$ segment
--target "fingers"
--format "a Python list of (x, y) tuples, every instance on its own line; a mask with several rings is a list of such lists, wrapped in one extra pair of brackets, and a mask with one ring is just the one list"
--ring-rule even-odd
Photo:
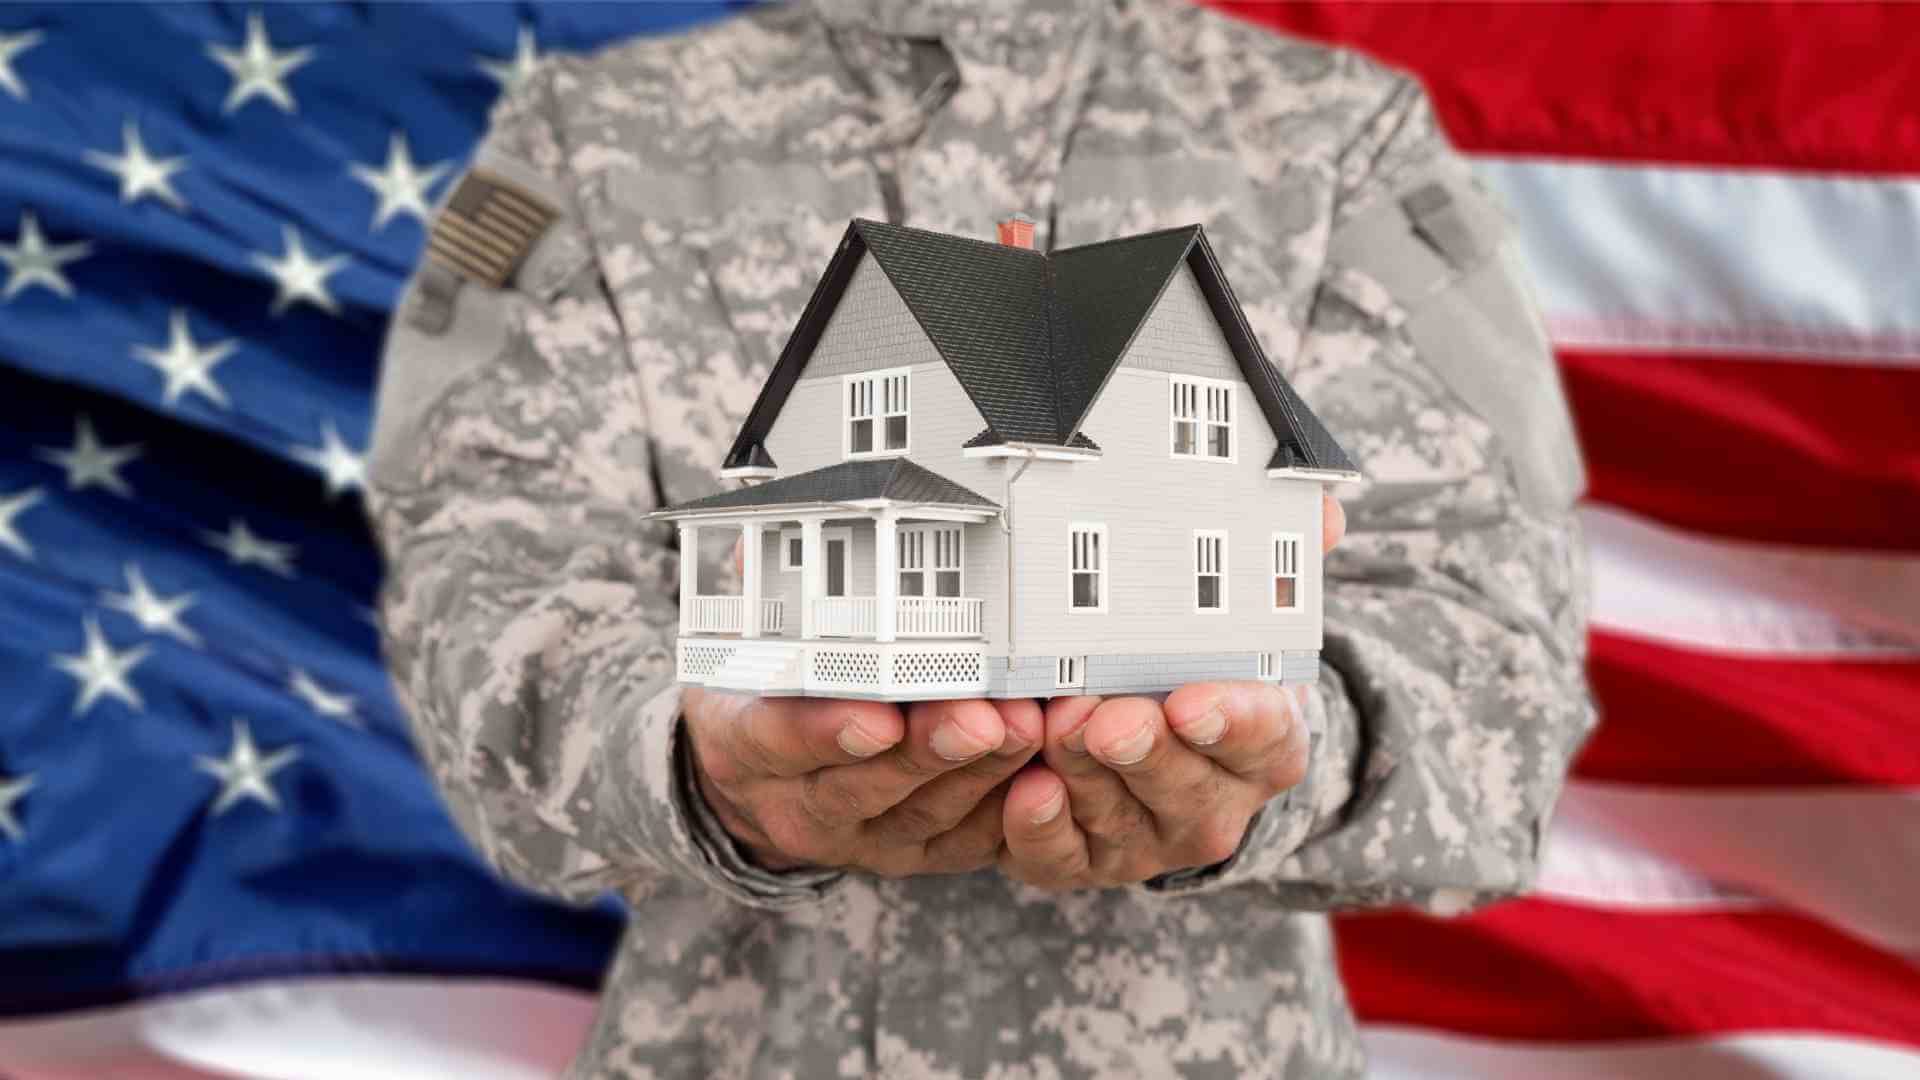
[(1143, 698), (1103, 699), (1081, 696), (1055, 699), (1047, 708), (1047, 765), (1067, 784), (1074, 821), (1104, 848), (1125, 848), (1144, 831), (1151, 835), (1152, 817), (1118, 773), (1088, 751), (1088, 733), (1098, 719), (1103, 726), (1124, 726), (1139, 722), (1145, 712), (1158, 712), (1158, 706)]
[(1151, 812), (1163, 840), (1168, 838), (1168, 824), (1198, 820), (1226, 807), (1244, 784), (1173, 735), (1160, 705), (1141, 697), (1110, 700), (1095, 711), (1084, 726), (1084, 743), (1090, 756), (1115, 773), (1133, 797)]
[(1347, 521), (1343, 505), (1333, 496), (1330, 490), (1323, 488), (1323, 554), (1330, 551), (1339, 543), (1346, 533)]
[(1253, 781), (1269, 794), (1295, 785), (1305, 776), (1308, 754), (1308, 735), (1296, 695), (1275, 684), (1259, 682), (1233, 682), (1189, 685), (1170, 693), (1163, 710), (1174, 733), (1185, 745), (1239, 777)]
[[(706, 729), (702, 759), (716, 780), (729, 784), (759, 777), (796, 777), (819, 769), (867, 760), (899, 744), (907, 731), (900, 709), (887, 703), (837, 699), (763, 698), (693, 689), (688, 689), (685, 707), (692, 722)], [(717, 748), (718, 753), (705, 752), (707, 747)]]
[(1043, 888), (1062, 889), (1076, 886), (1085, 880), (1091, 865), (1088, 840), (1076, 824), (1070, 805), (1071, 797), (1065, 781), (1048, 768), (1031, 768), (1020, 774), (1009, 786), (1004, 801), (1004, 849), (998, 861), (1003, 872), (1014, 879)]
[(999, 785), (1018, 770), (1037, 752), (1044, 734), (1044, 722), (1038, 705), (1030, 700), (998, 703), (982, 701), (920, 703), (909, 707), (908, 725), (934, 725), (928, 743), (941, 739), (941, 724), (953, 723), (969, 728), (982, 708), (997, 712), (1003, 735), (999, 745), (987, 753), (947, 767), (947, 771), (931, 778), (885, 813), (867, 823), (867, 831), (875, 840), (890, 844), (922, 843), (956, 828)]
[[(842, 829), (880, 817), (930, 781), (990, 754), (1004, 742), (1007, 729), (998, 709), (990, 701), (970, 700), (913, 703), (906, 712), (907, 736), (890, 749), (867, 760), (816, 771), (801, 777), (800, 808), (811, 822), (826, 829)], [(946, 823), (949, 828), (964, 814), (964, 810)]]

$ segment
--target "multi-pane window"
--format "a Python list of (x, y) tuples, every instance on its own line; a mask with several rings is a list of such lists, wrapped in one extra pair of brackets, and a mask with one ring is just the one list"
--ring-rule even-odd
[(1197, 612), (1223, 612), (1227, 610), (1226, 593), (1226, 533), (1217, 531), (1195, 531), (1194, 536), (1195, 607)]
[(1084, 657), (1057, 657), (1056, 688), (1066, 689), (1071, 688), (1084, 688), (1085, 681)]
[(960, 597), (962, 589), (962, 529), (955, 526), (917, 526), (902, 528), (898, 534), (899, 596), (914, 596)]
[(1070, 528), (1070, 585), (1069, 610), (1076, 612), (1103, 612), (1107, 606), (1108, 572), (1107, 531), (1103, 524), (1072, 524)]
[(891, 369), (846, 377), (844, 381), (846, 416), (846, 452), (849, 456), (903, 452), (908, 449), (909, 369)]
[(1195, 377), (1171, 376), (1171, 443), (1173, 456), (1225, 460), (1234, 458), (1233, 433), (1235, 407), (1233, 382)]
[(1300, 568), (1303, 537), (1296, 533), (1275, 533), (1272, 542), (1273, 611), (1294, 611), (1300, 609)]

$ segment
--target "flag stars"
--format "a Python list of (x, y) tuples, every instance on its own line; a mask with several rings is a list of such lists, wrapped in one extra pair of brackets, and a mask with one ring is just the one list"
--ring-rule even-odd
[(141, 645), (117, 653), (105, 638), (94, 618), (88, 615), (83, 621), (84, 645), (81, 654), (55, 654), (53, 665), (73, 677), (80, 686), (72, 712), (76, 716), (86, 713), (103, 696), (118, 699), (137, 711), (144, 711), (143, 699), (128, 680), (130, 673), (149, 653), (149, 646)]
[(44, 38), (44, 32), (32, 29), (16, 33), (0, 33), (0, 87), (22, 102), (29, 98), (28, 88), (13, 67), (14, 60), (21, 54), (39, 44)]
[(75, 443), (71, 449), (36, 447), (36, 455), (59, 466), (66, 472), (68, 490), (77, 491), (96, 485), (122, 497), (132, 497), (133, 490), (118, 472), (122, 467), (141, 456), (142, 444), (127, 444), (120, 446), (106, 446), (100, 442), (88, 418), (83, 415), (76, 419)]
[(195, 763), (198, 768), (219, 780), (221, 787), (208, 811), (214, 816), (222, 815), (243, 799), (253, 799), (276, 813), (281, 809), (279, 796), (272, 786), (273, 775), (299, 759), (300, 751), (296, 746), (284, 746), (263, 755), (253, 740), (245, 720), (236, 718), (233, 723), (233, 736), (227, 756), (220, 758), (196, 754)]
[(191, 593), (182, 593), (169, 597), (159, 595), (150, 587), (138, 565), (130, 563), (124, 569), (129, 591), (122, 593), (103, 591), (100, 598), (106, 606), (129, 615), (148, 633), (169, 635), (194, 648), (202, 646), (196, 632), (182, 622), (181, 617), (185, 610), (195, 603), (196, 597)]
[(280, 315), (294, 303), (305, 301), (331, 314), (338, 314), (338, 304), (327, 289), (327, 279), (345, 267), (351, 261), (343, 254), (316, 260), (308, 253), (297, 229), (286, 224), (283, 228), (284, 252), (278, 259), (258, 251), (250, 256), (250, 261), (273, 278), (277, 287), (277, 294), (270, 310), (273, 315)]
[(288, 687), (290, 692), (301, 699), (318, 715), (356, 727), (363, 726), (355, 713), (355, 699), (347, 694), (329, 692), (322, 687), (303, 670), (296, 668), (291, 671)]
[(518, 90), (534, 72), (540, 60), (535, 35), (531, 26), (523, 24), (517, 34), (515, 55), (505, 60), (486, 56), (476, 57), (476, 63), (509, 94)]
[(374, 232), (382, 228), (397, 214), (409, 214), (424, 223), (429, 213), (429, 191), (451, 167), (447, 161), (421, 168), (414, 162), (404, 132), (394, 131), (390, 138), (386, 163), (383, 170), (359, 163), (349, 164), (351, 175), (373, 191), (379, 201), (370, 227)]
[(188, 165), (186, 156), (161, 159), (152, 158), (145, 146), (135, 121), (128, 119), (123, 126), (123, 149), (121, 154), (115, 155), (95, 150), (86, 150), (85, 157), (88, 162), (116, 176), (120, 184), (120, 199), (123, 204), (133, 204), (143, 197), (151, 196), (179, 211), (187, 210), (187, 202), (172, 188), (172, 176)]
[(0, 834), (17, 843), (24, 838), (24, 829), (15, 811), (16, 804), (37, 785), (36, 773), (17, 776), (0, 777)]
[(215, 44), (206, 45), (208, 55), (229, 73), (234, 82), (223, 105), (223, 112), (231, 114), (254, 97), (264, 97), (284, 112), (291, 113), (298, 107), (285, 81), (295, 70), (311, 61), (315, 51), (311, 46), (276, 52), (267, 34), (262, 14), (256, 10), (248, 14), (246, 39), (239, 50)]
[(165, 377), (164, 402), (171, 407), (187, 392), (198, 392), (219, 407), (228, 408), (228, 401), (222, 389), (212, 377), (213, 368), (230, 357), (238, 343), (232, 340), (215, 343), (203, 349), (192, 339), (186, 309), (176, 309), (170, 314), (168, 343), (165, 347), (135, 346), (131, 352), (136, 359), (156, 368)]
[(325, 422), (322, 431), (322, 445), (318, 447), (294, 447), (291, 452), (299, 460), (323, 473), (328, 499), (332, 500), (345, 491), (364, 488), (365, 472), (365, 456), (357, 453), (342, 440), (332, 422)]
[(298, 551), (296, 545), (265, 540), (252, 532), (244, 522), (237, 518), (232, 520), (226, 533), (206, 532), (202, 534), (208, 544), (226, 553), (231, 564), (237, 566), (255, 565), (283, 577), (291, 578), (296, 576), (291, 563)]
[(23, 559), (31, 560), (34, 556), (32, 548), (15, 523), (15, 519), (43, 499), (43, 493), (39, 487), (31, 487), (0, 497), (0, 548), (5, 548)]
[(35, 217), (30, 211), (22, 210), (18, 235), (13, 245), (0, 244), (0, 261), (5, 263), (9, 271), (9, 277), (0, 298), (9, 301), (17, 294), (37, 284), (65, 298), (71, 298), (74, 291), (64, 272), (65, 265), (90, 255), (92, 245), (86, 241), (50, 246)]

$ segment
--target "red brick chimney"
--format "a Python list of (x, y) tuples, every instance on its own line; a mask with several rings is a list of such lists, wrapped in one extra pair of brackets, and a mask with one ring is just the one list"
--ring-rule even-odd
[(998, 241), (1002, 244), (1031, 250), (1034, 245), (1034, 220), (1023, 213), (1016, 213), (1014, 216), (998, 223)]

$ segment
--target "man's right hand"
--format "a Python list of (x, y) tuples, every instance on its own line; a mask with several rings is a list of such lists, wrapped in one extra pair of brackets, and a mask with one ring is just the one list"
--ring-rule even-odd
[(810, 866), (859, 869), (890, 877), (972, 871), (993, 865), (1003, 834), (1004, 781), (1027, 763), (1042, 746), (1045, 722), (1036, 702), (971, 700), (916, 702), (904, 706), (856, 700), (754, 697), (689, 688), (682, 692), (682, 709), (703, 796), (727, 830), (764, 868), (779, 870)]

